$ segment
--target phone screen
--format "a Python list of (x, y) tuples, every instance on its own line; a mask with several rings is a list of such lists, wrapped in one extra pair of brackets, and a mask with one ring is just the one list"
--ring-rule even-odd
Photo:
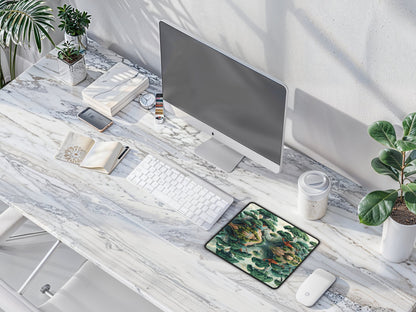
[(108, 118), (100, 113), (89, 107), (84, 110), (78, 114), (78, 117), (91, 125), (99, 130), (103, 130), (107, 128), (108, 126), (112, 124), (112, 120)]

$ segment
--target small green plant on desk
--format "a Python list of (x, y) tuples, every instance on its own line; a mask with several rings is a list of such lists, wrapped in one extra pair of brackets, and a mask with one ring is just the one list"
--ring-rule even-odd
[(83, 57), (83, 55), (81, 52), (80, 47), (76, 47), (71, 43), (67, 41), (62, 44), (62, 47), (57, 47), (58, 53), (58, 58), (64, 61), (69, 64), (73, 64), (74, 63)]
[(58, 16), (62, 22), (58, 26), (60, 29), (65, 31), (65, 41), (70, 41), (77, 45), (81, 46), (84, 49), (86, 49), (87, 40), (86, 37), (86, 29), (88, 28), (91, 21), (91, 16), (86, 11), (82, 12), (74, 8), (70, 5), (65, 4), (63, 7), (58, 7)]
[(58, 17), (62, 20), (58, 27), (63, 30), (68, 34), (72, 36), (77, 36), (85, 34), (86, 30), (89, 26), (91, 20), (91, 16), (86, 11), (82, 12), (74, 8), (70, 5), (64, 4), (64, 7), (58, 7)]
[(61, 47), (57, 47), (58, 52), (57, 55), (59, 62), (59, 69), (60, 79), (66, 83), (71, 85), (75, 85), (82, 81), (86, 78), (87, 74), (85, 59), (83, 55), (79, 46), (75, 46), (70, 42), (64, 42)]
[(364, 197), (359, 204), (358, 209), (358, 215), (361, 223), (374, 226), (379, 225), (387, 220), (383, 227), (383, 233), (381, 249), (383, 255), (388, 261), (397, 262), (405, 261), (410, 255), (412, 251), (416, 237), (416, 185), (415, 180), (410, 178), (416, 173), (416, 113), (411, 113), (406, 116), (402, 122), (403, 130), (403, 135), (401, 139), (396, 138), (396, 133), (392, 124), (386, 121), (378, 121), (370, 125), (368, 129), (369, 135), (377, 141), (387, 147), (380, 152), (378, 157), (374, 158), (371, 162), (372, 168), (378, 173), (388, 176), (398, 183), (397, 189), (379, 190), (371, 192)]

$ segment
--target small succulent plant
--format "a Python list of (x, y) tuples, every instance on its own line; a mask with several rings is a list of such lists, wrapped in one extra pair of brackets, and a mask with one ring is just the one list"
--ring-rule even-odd
[(82, 55), (80, 47), (76, 47), (71, 43), (67, 41), (62, 44), (62, 47), (57, 47), (58, 53), (58, 58), (70, 64), (74, 63), (82, 57)]

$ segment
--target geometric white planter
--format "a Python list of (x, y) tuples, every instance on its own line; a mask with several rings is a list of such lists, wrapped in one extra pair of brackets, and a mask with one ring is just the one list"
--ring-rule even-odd
[(416, 236), (416, 225), (404, 225), (399, 223), (395, 221), (390, 217), (383, 223), (383, 230), (381, 244), (381, 252), (383, 257), (387, 260), (392, 262), (399, 263), (407, 260), (410, 256), (413, 250), (415, 244)]
[(65, 61), (58, 58), (59, 74), (60, 79), (66, 83), (71, 85), (75, 85), (82, 81), (86, 78), (87, 74), (85, 59), (83, 55), (79, 60), (74, 63), (70, 64)]
[(87, 35), (86, 30), (85, 33), (83, 35), (77, 36), (72, 36), (66, 33), (64, 33), (64, 39), (65, 43), (67, 41), (71, 43), (75, 46), (76, 49), (80, 48), (81, 51), (85, 51), (87, 48)]

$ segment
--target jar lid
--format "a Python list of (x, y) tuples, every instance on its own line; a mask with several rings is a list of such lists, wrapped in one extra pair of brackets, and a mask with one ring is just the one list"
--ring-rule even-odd
[(298, 181), (298, 185), (299, 189), (303, 191), (304, 194), (314, 199), (318, 199), (325, 196), (329, 193), (330, 187), (330, 181), (328, 176), (324, 173), (320, 171), (307, 171), (300, 176)]

